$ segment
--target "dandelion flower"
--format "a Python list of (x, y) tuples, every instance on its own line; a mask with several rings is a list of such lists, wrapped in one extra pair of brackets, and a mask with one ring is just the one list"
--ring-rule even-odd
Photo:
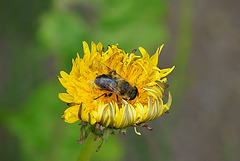
[[(93, 41), (91, 44), (91, 50), (86, 42), (83, 42), (84, 55), (81, 59), (78, 54), (76, 59), (72, 61), (73, 66), (70, 75), (63, 71), (60, 72), (61, 77), (58, 78), (63, 87), (66, 89), (66, 93), (60, 93), (58, 98), (67, 103), (70, 107), (66, 109), (62, 117), (66, 123), (73, 123), (81, 119), (81, 129), (80, 142), (85, 140), (90, 132), (103, 139), (109, 135), (121, 132), (126, 132), (126, 127), (133, 126), (136, 133), (140, 135), (140, 133), (136, 131), (136, 126), (144, 126), (150, 129), (146, 123), (157, 118), (169, 110), (172, 100), (170, 92), (168, 94), (164, 94), (166, 86), (165, 84), (167, 80), (166, 77), (174, 68), (161, 69), (157, 67), (158, 61), (158, 56), (163, 46), (158, 47), (156, 52), (151, 58), (145, 48), (139, 47), (142, 56), (135, 55), (136, 49), (131, 53), (127, 53), (123, 50), (118, 48), (118, 44), (109, 46), (105, 52), (101, 42), (96, 45)], [(107, 76), (113, 79), (114, 72), (116, 77), (123, 80), (128, 83), (129, 87), (124, 90), (119, 89), (117, 93), (115, 89), (110, 90), (101, 88), (102, 87), (96, 84), (96, 78), (98, 77)], [(135, 93), (130, 93), (131, 96), (127, 97), (124, 92), (128, 91), (130, 87), (136, 87)], [(119, 88), (119, 84), (111, 84), (111, 88)], [(163, 97), (168, 96), (167, 102), (163, 104)], [(114, 82), (118, 83), (118, 79), (114, 79)], [(104, 82), (110, 86), (108, 83), (113, 83), (111, 82)]]

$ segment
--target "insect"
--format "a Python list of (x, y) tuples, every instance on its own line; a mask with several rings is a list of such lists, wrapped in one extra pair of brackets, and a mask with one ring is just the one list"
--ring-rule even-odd
[(116, 94), (117, 100), (119, 103), (118, 99), (118, 95), (119, 96), (126, 100), (131, 100), (135, 99), (138, 94), (138, 90), (137, 87), (132, 85), (127, 81), (115, 72), (117, 71), (115, 70), (113, 70), (103, 64), (109, 71), (109, 73), (107, 74), (103, 74), (99, 75), (95, 78), (94, 82), (100, 89), (111, 93), (109, 94), (105, 93), (97, 97), (95, 100), (103, 96), (108, 97), (109, 97), (113, 94)]

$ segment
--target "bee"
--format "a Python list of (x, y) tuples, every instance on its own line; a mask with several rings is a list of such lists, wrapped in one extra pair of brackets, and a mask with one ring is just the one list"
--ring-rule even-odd
[(119, 103), (118, 98), (118, 96), (126, 100), (131, 100), (135, 99), (138, 95), (138, 91), (137, 87), (132, 85), (126, 80), (116, 73), (116, 70), (113, 70), (103, 64), (105, 66), (108, 68), (109, 72), (108, 74), (102, 74), (97, 76), (94, 81), (95, 85), (99, 87), (102, 90), (109, 92), (110, 94), (105, 93), (95, 98), (95, 100), (103, 96), (108, 97), (109, 97), (113, 94), (116, 94), (117, 100)]

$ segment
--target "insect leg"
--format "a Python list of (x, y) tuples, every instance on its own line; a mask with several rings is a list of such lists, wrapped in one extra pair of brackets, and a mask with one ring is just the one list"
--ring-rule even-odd
[(111, 93), (107, 95), (107, 97), (111, 97), (113, 93)]
[(109, 94), (105, 93), (93, 99), (95, 100), (103, 96), (108, 97), (112, 96), (112, 93)]
[(117, 102), (119, 103), (118, 95), (116, 95)]
[(107, 94), (108, 93), (105, 93), (93, 99), (95, 100), (103, 96), (105, 96), (106, 98)]

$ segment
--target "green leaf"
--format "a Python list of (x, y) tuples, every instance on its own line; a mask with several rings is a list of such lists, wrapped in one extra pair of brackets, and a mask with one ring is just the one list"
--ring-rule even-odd
[(45, 13), (45, 14), (41, 16), (40, 25), (38, 33), (38, 38), (42, 45), (49, 49), (56, 52), (61, 57), (65, 58), (65, 55), (76, 53), (80, 51), (82, 45), (82, 41), (86, 40), (88, 31), (85, 23), (81, 17), (71, 12), (64, 12), (66, 13), (56, 11), (52, 11), (52, 12)]

